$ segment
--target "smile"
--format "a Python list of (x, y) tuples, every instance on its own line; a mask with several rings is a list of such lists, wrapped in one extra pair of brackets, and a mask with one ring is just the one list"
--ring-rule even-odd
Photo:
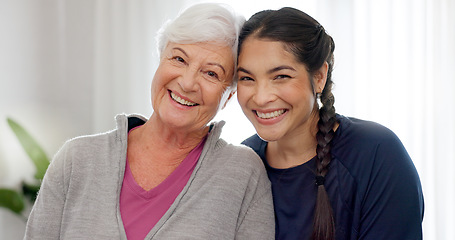
[(267, 113), (257, 112), (259, 111), (254, 111), (259, 118), (264, 119), (269, 119), (277, 117), (283, 114), (287, 110), (282, 109), (280, 110), (279, 110)]
[(189, 106), (195, 106), (199, 104), (192, 102), (191, 102), (181, 98), (172, 92), (170, 92), (170, 95), (173, 100), (178, 103), (182, 105)]

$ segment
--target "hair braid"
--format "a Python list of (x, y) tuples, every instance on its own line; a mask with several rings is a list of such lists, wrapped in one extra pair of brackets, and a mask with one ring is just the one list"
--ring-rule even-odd
[[(330, 36), (330, 53), (327, 60), (329, 69), (328, 68), (327, 79), (324, 89), (321, 94), (320, 98), (322, 105), (319, 111), (318, 131), (316, 137), (318, 143), (316, 151), (317, 155), (316, 166), (316, 179), (320, 178), (324, 179), (327, 174), (331, 160), (331, 144), (335, 134), (333, 129), (336, 122), (336, 114), (334, 104), (334, 97), (331, 90), (333, 83), (331, 77), (333, 66), (333, 58), (334, 44)], [(323, 183), (317, 181), (317, 196), (315, 210), (312, 239), (317, 240), (324, 240), (335, 239), (335, 223), (333, 215), (333, 212), (327, 192)]]

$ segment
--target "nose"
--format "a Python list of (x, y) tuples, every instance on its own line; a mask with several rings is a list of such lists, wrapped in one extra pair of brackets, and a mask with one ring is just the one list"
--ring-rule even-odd
[(181, 77), (180, 77), (178, 82), (183, 91), (188, 92), (196, 91), (198, 89), (199, 85), (199, 77), (200, 77), (198, 73), (199, 71), (195, 69), (188, 68), (183, 72)]
[(271, 102), (275, 101), (276, 99), (275, 89), (272, 85), (272, 84), (267, 81), (258, 81), (258, 84), (256, 84), (253, 100), (258, 106), (264, 106)]

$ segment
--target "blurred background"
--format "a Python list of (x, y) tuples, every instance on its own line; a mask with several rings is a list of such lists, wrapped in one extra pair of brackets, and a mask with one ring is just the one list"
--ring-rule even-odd
[[(155, 33), (165, 20), (175, 17), (181, 8), (200, 1), (116, 0), (0, 0), (0, 187), (16, 189), (22, 181), (33, 181), (34, 167), (6, 122), (6, 117), (11, 117), (25, 127), (51, 158), (67, 139), (81, 135), (107, 131), (115, 127), (114, 116), (119, 113), (138, 113), (148, 117), (151, 113), (149, 88), (158, 62), (155, 41)], [(334, 73), (336, 108), (340, 114), (378, 122), (393, 130), (400, 138), (414, 161), (422, 182), (425, 199), (424, 239), (455, 240), (455, 15), (455, 0), (296, 0), (231, 0), (226, 2), (247, 18), (257, 11), (291, 6), (301, 9), (316, 18), (334, 38), (336, 44)], [(231, 142), (238, 143), (255, 132), (253, 128), (240, 110), (234, 98), (217, 117), (226, 121), (223, 137)], [(24, 218), (0, 207), (0, 239), (22, 239), (25, 227)]]

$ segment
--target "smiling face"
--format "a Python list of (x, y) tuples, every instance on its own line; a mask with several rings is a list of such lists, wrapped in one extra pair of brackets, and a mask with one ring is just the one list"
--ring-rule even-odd
[(317, 121), (317, 113), (315, 93), (323, 89), (325, 82), (318, 79), (314, 82), (314, 92), (311, 83), (311, 79), (305, 65), (298, 62), (293, 54), (287, 50), (281, 42), (259, 39), (254, 37), (250, 37), (243, 42), (238, 61), (238, 74), (239, 80), (237, 88), (238, 100), (244, 113), (253, 124), (259, 136), (266, 141), (276, 141), (286, 137), (294, 136), (311, 133), (315, 126), (315, 118)]
[(162, 53), (159, 66), (155, 74), (152, 84), (152, 105), (154, 110), (154, 114), (166, 125), (175, 129), (181, 128), (187, 131), (199, 130), (204, 127), (213, 119), (217, 112), (220, 105), (220, 101), (227, 88), (231, 85), (233, 76), (234, 64), (231, 48), (209, 43), (183, 44), (169, 43)]

